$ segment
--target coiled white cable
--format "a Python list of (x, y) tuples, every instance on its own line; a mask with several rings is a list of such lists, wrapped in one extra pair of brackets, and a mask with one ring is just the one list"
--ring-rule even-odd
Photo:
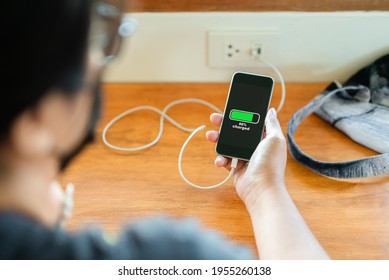
[[(199, 103), (209, 107), (219, 113), (223, 113), (221, 110), (212, 104), (204, 100), (196, 98), (186, 98), (174, 101), (170, 103), (161, 111), (160, 109), (150, 106), (145, 105), (143, 106), (138, 106), (128, 110), (120, 114), (111, 120), (103, 129), (102, 136), (103, 143), (108, 147), (114, 150), (122, 152), (133, 152), (146, 149), (156, 144), (161, 139), (164, 126), (164, 118), (181, 130), (191, 133), (183, 145), (179, 154), (178, 163), (179, 174), (186, 183), (193, 187), (201, 189), (210, 189), (218, 187), (226, 183), (234, 173), (239, 159), (233, 158), (231, 164), (231, 169), (228, 176), (220, 183), (210, 186), (199, 186), (189, 181), (185, 176), (182, 169), (182, 158), (187, 145), (192, 138), (199, 132), (205, 128), (205, 124), (195, 129), (184, 127), (168, 115), (167, 112), (170, 108), (176, 105), (186, 103)], [(160, 120), (159, 131), (155, 139), (151, 142), (143, 146), (131, 148), (132, 147), (119, 147), (108, 142), (106, 135), (111, 126), (123, 118), (139, 110), (151, 110), (161, 115)], [(282, 89), (282, 94), (280, 103), (277, 109), (279, 113), (284, 104), (286, 93), (284, 80), (280, 71), (272, 64), (261, 59), (258, 60), (274, 70), (274, 72), (278, 75)]]
[(180, 152), (178, 161), (178, 165), (179, 173), (183, 180), (188, 184), (193, 187), (201, 189), (210, 189), (218, 187), (226, 183), (231, 177), (234, 173), (234, 171), (236, 168), (238, 162), (238, 158), (233, 158), (231, 164), (231, 169), (229, 175), (221, 182), (217, 184), (210, 186), (200, 186), (193, 183), (188, 180), (185, 176), (182, 170), (182, 159), (184, 151), (185, 150), (187, 145), (194, 136), (197, 133), (202, 130), (207, 126), (203, 125), (193, 131), (189, 136), (183, 145)]
[[(162, 135), (164, 126), (164, 120), (165, 118), (175, 126), (180, 129), (187, 132), (191, 132), (196, 129), (184, 127), (180, 124), (169, 116), (166, 112), (172, 107), (179, 104), (188, 103), (199, 103), (209, 107), (219, 113), (223, 112), (218, 108), (212, 104), (204, 100), (196, 98), (187, 98), (185, 99), (180, 99), (172, 102), (167, 105), (162, 111), (155, 107), (149, 106), (138, 106), (128, 110), (120, 114), (109, 122), (105, 127), (102, 133), (102, 139), (105, 145), (110, 148), (118, 151), (125, 152), (131, 152), (143, 150), (148, 148), (156, 144), (160, 139)], [(125, 147), (120, 147), (112, 144), (106, 139), (106, 135), (111, 126), (123, 118), (135, 112), (141, 110), (150, 110), (160, 114), (161, 115), (158, 135), (156, 137), (153, 141), (145, 145), (138, 147), (133, 148)]]
[[(210, 189), (215, 188), (224, 184), (230, 179), (233, 174), (236, 167), (238, 160), (233, 158), (231, 165), (231, 169), (229, 174), (226, 179), (219, 183), (215, 185), (209, 186), (200, 186), (193, 183), (188, 180), (185, 176), (182, 169), (182, 160), (183, 154), (187, 145), (194, 135), (205, 128), (205, 124), (201, 126), (196, 129), (188, 128), (183, 126), (169, 116), (166, 112), (172, 107), (179, 104), (194, 102), (195, 103), (199, 103), (209, 107), (219, 113), (223, 112), (218, 108), (212, 104), (204, 100), (195, 98), (187, 98), (185, 99), (180, 99), (172, 102), (167, 105), (162, 111), (157, 108), (150, 106), (138, 106), (124, 112), (119, 115), (110, 121), (106, 126), (103, 131), (102, 136), (103, 141), (106, 146), (112, 149), (123, 152), (129, 152), (143, 150), (150, 147), (154, 145), (159, 141), (161, 137), (163, 132), (164, 122), (164, 118), (165, 118), (174, 125), (178, 128), (184, 131), (191, 132), (190, 136), (186, 140), (181, 149), (178, 161), (178, 167), (180, 175), (184, 181), (193, 187), (201, 189)], [(150, 110), (158, 113), (161, 115), (160, 119), (160, 123), (159, 130), (158, 134), (154, 140), (148, 144), (139, 147), (131, 148), (127, 147), (127, 148), (117, 146), (110, 143), (106, 140), (106, 135), (110, 127), (115, 123), (128, 115), (141, 110)]]

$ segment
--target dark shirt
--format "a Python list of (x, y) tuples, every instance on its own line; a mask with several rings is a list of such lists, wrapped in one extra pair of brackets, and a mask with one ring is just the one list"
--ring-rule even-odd
[(0, 212), (0, 258), (9, 260), (18, 259), (123, 259), (144, 259), (149, 260), (164, 259), (183, 260), (194, 259), (251, 259), (255, 257), (248, 248), (234, 244), (217, 232), (202, 228), (194, 219), (182, 219), (178, 220), (165, 217), (147, 219), (125, 227), (118, 237), (115, 242), (109, 242), (104, 236), (103, 231), (95, 229), (73, 233), (69, 233), (59, 229), (48, 228), (25, 216), (16, 213), (6, 212)]

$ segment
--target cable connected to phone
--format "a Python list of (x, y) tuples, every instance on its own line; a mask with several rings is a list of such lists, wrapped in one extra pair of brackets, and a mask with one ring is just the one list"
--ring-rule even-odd
[(231, 164), (231, 168), (228, 176), (221, 182), (217, 184), (209, 186), (200, 186), (193, 183), (188, 180), (184, 174), (182, 168), (182, 160), (183, 154), (186, 148), (186, 147), (190, 141), (195, 135), (206, 127), (204, 124), (193, 131), (192, 132), (187, 139), (183, 145), (180, 151), (178, 162), (178, 165), (179, 173), (183, 180), (188, 184), (193, 187), (201, 189), (210, 189), (218, 187), (226, 183), (232, 176), (237, 166), (238, 160), (237, 158), (232, 158)]
[[(219, 113), (223, 112), (218, 108), (212, 104), (204, 100), (195, 98), (187, 98), (185, 99), (180, 99), (172, 102), (167, 105), (162, 111), (157, 108), (150, 106), (138, 106), (128, 110), (120, 114), (109, 122), (105, 127), (102, 134), (102, 139), (104, 144), (108, 147), (115, 150), (122, 152), (130, 152), (143, 150), (148, 148), (154, 145), (161, 139), (163, 131), (164, 125), (164, 118), (170, 122), (175, 126), (180, 129), (187, 132), (191, 132), (191, 133), (183, 145), (180, 152), (178, 161), (178, 165), (179, 173), (183, 180), (191, 186), (196, 188), (203, 189), (210, 189), (218, 187), (226, 183), (232, 176), (237, 165), (238, 160), (234, 158), (231, 164), (231, 169), (228, 176), (221, 182), (217, 184), (210, 186), (200, 186), (193, 183), (188, 180), (184, 174), (182, 168), (182, 157), (188, 143), (195, 135), (207, 126), (203, 125), (195, 129), (188, 128), (180, 124), (168, 115), (167, 116), (167, 111), (172, 107), (179, 104), (188, 103), (199, 103), (209, 107)], [(127, 147), (120, 147), (112, 144), (108, 142), (106, 135), (111, 126), (123, 118), (131, 114), (141, 110), (148, 110), (153, 111), (161, 115), (160, 120), (159, 132), (155, 139), (151, 142), (145, 145), (138, 147), (133, 148)]]
[[(120, 114), (111, 120), (103, 129), (102, 136), (103, 143), (108, 147), (114, 150), (122, 152), (133, 152), (146, 149), (156, 144), (162, 137), (165, 119), (181, 130), (191, 133), (186, 140), (181, 149), (178, 160), (178, 168), (181, 178), (188, 184), (193, 187), (201, 189), (212, 189), (220, 186), (224, 184), (232, 177), (237, 166), (238, 160), (237, 158), (232, 158), (230, 171), (227, 177), (221, 182), (217, 184), (209, 186), (199, 186), (189, 181), (183, 173), (182, 164), (182, 160), (184, 152), (189, 142), (196, 134), (204, 129), (206, 125), (203, 125), (195, 129), (185, 127), (176, 121), (167, 114), (167, 111), (172, 107), (179, 104), (190, 103), (199, 103), (209, 107), (219, 113), (223, 112), (214, 105), (204, 100), (196, 98), (187, 98), (176, 100), (170, 103), (161, 110), (155, 107), (145, 105), (132, 108)], [(133, 113), (142, 110), (148, 110), (160, 114), (160, 121), (158, 134), (154, 140), (145, 145), (137, 147), (120, 147), (109, 142), (108, 141), (106, 136), (109, 130), (116, 122)], [(282, 94), (280, 103), (277, 109), (278, 113), (284, 105), (286, 93), (284, 80), (280, 70), (272, 64), (261, 59), (258, 60), (274, 70), (274, 72), (278, 75), (282, 89)]]
[[(143, 150), (148, 148), (158, 143), (162, 136), (164, 125), (164, 119), (168, 120), (168, 121), (181, 130), (188, 132), (196, 131), (196, 129), (186, 127), (180, 124), (168, 115), (167, 111), (174, 106), (179, 104), (190, 103), (199, 103), (209, 107), (219, 113), (222, 113), (222, 111), (214, 105), (204, 100), (196, 98), (185, 98), (176, 100), (168, 104), (162, 111), (155, 107), (144, 105), (146, 106), (138, 106), (128, 110), (120, 114), (111, 120), (105, 127), (102, 133), (102, 139), (104, 144), (108, 147), (114, 150), (124, 152), (133, 152)], [(111, 126), (120, 120), (129, 115), (133, 113), (142, 110), (148, 110), (153, 111), (161, 115), (160, 120), (159, 130), (157, 135), (155, 139), (151, 142), (145, 145), (137, 147), (132, 148), (128, 147), (120, 147), (112, 144), (106, 139), (106, 135)]]
[(286, 97), (286, 88), (284, 79), (281, 73), (277, 67), (271, 63), (259, 58), (258, 60), (272, 69), (277, 75), (279, 79), (281, 86), (281, 99), (278, 108), (276, 109), (277, 113), (279, 113), (283, 107)]

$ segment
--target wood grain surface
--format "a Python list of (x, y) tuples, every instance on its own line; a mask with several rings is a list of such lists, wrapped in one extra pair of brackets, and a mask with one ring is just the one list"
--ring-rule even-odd
[[(177, 161), (180, 149), (188, 135), (167, 123), (161, 141), (153, 147), (145, 151), (128, 154), (115, 152), (105, 147), (100, 137), (103, 126), (116, 115), (132, 107), (140, 105), (150, 105), (162, 108), (170, 102), (180, 98), (195, 97), (204, 99), (223, 109), (229, 84), (202, 84), (198, 83), (166, 84), (105, 84), (106, 93), (105, 112), (99, 126), (97, 140), (80, 155), (61, 178), (61, 183), (73, 182), (76, 186), (74, 215), (68, 223), (68, 229), (75, 230), (96, 223), (115, 234), (124, 224), (155, 215), (170, 215), (174, 217), (195, 217), (205, 226), (222, 232), (234, 241), (247, 244), (254, 249), (255, 245), (250, 219), (244, 206), (235, 192), (232, 180), (222, 187), (212, 190), (197, 190), (185, 184), (178, 174)], [(384, 177), (358, 180), (334, 180), (320, 176), (294, 161), (288, 153), (286, 180), (289, 192), (309, 225), (332, 258), (339, 259), (389, 259), (389, 179)], [(296, 141), (304, 151), (322, 160), (335, 161), (351, 159), (377, 154), (357, 144), (316, 116), (311, 116), (301, 125), (296, 134)], [(213, 167), (214, 146), (205, 140), (204, 133), (200, 133), (190, 144), (184, 156), (184, 171), (189, 179), (199, 184), (207, 185), (217, 183), (227, 176), (227, 171)], [(157, 134), (159, 116), (151, 112), (138, 112), (114, 125), (108, 135), (109, 142), (123, 146), (134, 147), (151, 141)], [(279, 116), (284, 132), (291, 114), (304, 105), (323, 89), (326, 84), (288, 84), (286, 105)], [(185, 126), (194, 127), (207, 123), (207, 129), (216, 129), (209, 122), (209, 115), (212, 110), (198, 104), (188, 104), (172, 108), (168, 113)], [(277, 84), (272, 103), (274, 107), (278, 104), (280, 89)]]
[(198, 11), (362, 11), (389, 10), (389, 0), (345, 0), (341, 1), (335, 0), (308, 1), (304, 0), (283, 0), (271, 1), (249, 0), (242, 0), (238, 1), (234, 0), (198, 0), (194, 1), (176, 0), (126, 0), (127, 7), (127, 11), (132, 12), (175, 12)]

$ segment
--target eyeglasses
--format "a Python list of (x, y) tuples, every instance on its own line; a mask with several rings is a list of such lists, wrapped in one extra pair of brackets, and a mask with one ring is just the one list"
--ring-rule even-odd
[(123, 37), (127, 37), (132, 35), (138, 27), (138, 22), (133, 18), (129, 16), (123, 16), (124, 1), (115, 0), (108, 0), (104, 1), (93, 1), (92, 6), (91, 24), (89, 38), (89, 43), (91, 48), (98, 48), (103, 51), (104, 57), (104, 63), (107, 63), (116, 57), (120, 50)]

